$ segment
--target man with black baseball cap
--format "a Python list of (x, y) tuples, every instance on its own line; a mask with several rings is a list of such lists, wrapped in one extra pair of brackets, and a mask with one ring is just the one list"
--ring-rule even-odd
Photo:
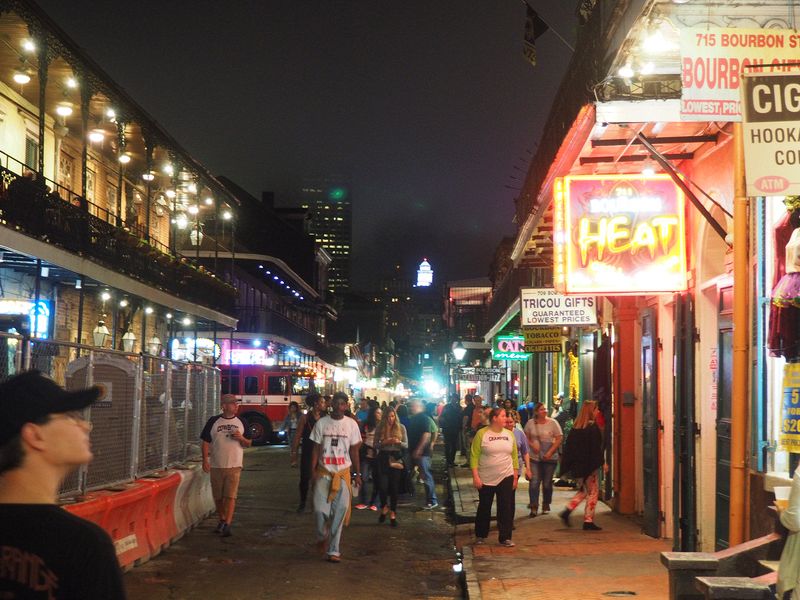
[(29, 599), (118, 599), (126, 598), (114, 547), (107, 533), (98, 526), (73, 515), (56, 505), (60, 485), (69, 474), (92, 459), (90, 439), (91, 424), (83, 418), (81, 411), (100, 398), (102, 390), (98, 387), (68, 392), (36, 370), (12, 377), (0, 385), (0, 524), (0, 598)]

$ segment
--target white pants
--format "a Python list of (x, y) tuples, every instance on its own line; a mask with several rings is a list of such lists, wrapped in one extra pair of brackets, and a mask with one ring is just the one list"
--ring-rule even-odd
[(345, 516), (351, 501), (349, 489), (343, 482), (335, 498), (329, 503), (328, 498), (332, 476), (320, 476), (316, 481), (313, 492), (313, 502), (317, 531), (317, 541), (323, 541), (330, 534), (330, 538), (327, 555), (340, 556), (339, 545)]

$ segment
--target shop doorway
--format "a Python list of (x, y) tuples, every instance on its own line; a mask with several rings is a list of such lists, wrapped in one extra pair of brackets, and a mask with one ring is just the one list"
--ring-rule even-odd
[(650, 537), (659, 538), (661, 534), (660, 490), (659, 473), (659, 439), (660, 427), (657, 392), (658, 388), (655, 354), (655, 312), (651, 309), (647, 309), (642, 312), (641, 322), (642, 334), (641, 352), (642, 368), (642, 388), (641, 392), (642, 404), (643, 490), (644, 495), (643, 516), (643, 532)]
[(733, 316), (733, 287), (727, 287), (719, 290), (718, 345), (719, 365), (717, 379), (716, 462), (715, 525), (715, 550), (726, 549), (729, 544), (730, 475), (731, 427), (731, 403)]

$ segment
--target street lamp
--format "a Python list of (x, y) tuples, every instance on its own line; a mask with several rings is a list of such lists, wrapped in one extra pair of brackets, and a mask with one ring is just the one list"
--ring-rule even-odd
[(461, 361), (465, 357), (467, 350), (464, 346), (461, 341), (458, 341), (453, 344), (452, 349), (452, 354), (456, 361)]

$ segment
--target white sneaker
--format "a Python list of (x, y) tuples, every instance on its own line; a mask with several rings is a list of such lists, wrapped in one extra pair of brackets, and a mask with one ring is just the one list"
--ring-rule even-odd
[(499, 545), (506, 547), (515, 547), (515, 543), (511, 540), (509, 539), (499, 543), (501, 544)]

